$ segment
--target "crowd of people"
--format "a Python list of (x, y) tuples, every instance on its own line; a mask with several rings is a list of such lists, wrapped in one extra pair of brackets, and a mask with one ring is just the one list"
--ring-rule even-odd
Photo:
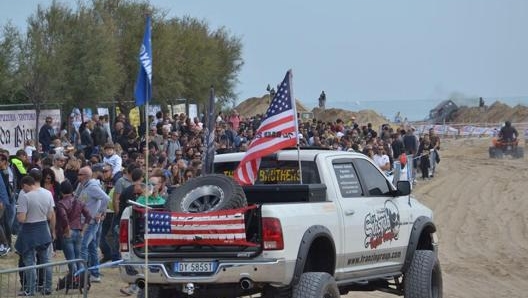
[[(101, 263), (120, 260), (118, 240), (119, 220), (130, 199), (145, 204), (162, 205), (166, 202), (170, 188), (178, 186), (202, 173), (205, 133), (203, 121), (198, 118), (191, 119), (183, 113), (171, 116), (158, 112), (136, 129), (123, 114), (119, 114), (111, 124), (107, 116), (95, 115), (76, 128), (65, 123), (58, 132), (51, 125), (54, 120), (49, 117), (39, 131), (38, 141), (26, 141), (25, 147), (11, 157), (7, 150), (0, 150), (0, 211), (0, 255), (6, 255), (15, 247), (20, 267), (48, 263), (55, 250), (62, 250), (66, 260), (83, 259), (85, 262), (68, 264), (71, 273), (84, 268), (90, 272), (92, 282), (102, 282), (98, 267)], [(328, 122), (317, 120), (299, 121), (299, 144), (304, 147), (313, 146), (337, 150), (361, 152), (370, 157), (383, 171), (394, 172), (394, 180), (400, 179), (399, 170), (406, 164), (413, 169), (411, 179), (415, 177), (417, 169), (425, 180), (433, 177), (436, 164), (439, 160), (440, 140), (432, 130), (418, 138), (414, 133), (413, 127), (392, 127), (387, 124), (376, 130), (371, 124), (361, 125), (352, 117)], [(215, 120), (214, 145), (216, 154), (246, 151), (249, 145), (256, 137), (255, 132), (260, 124), (261, 116), (243, 117), (235, 109), (228, 114), (218, 113)], [(32, 295), (39, 291), (46, 294), (51, 293), (51, 268), (40, 272), (26, 269), (21, 278), (22, 288), (21, 295)], [(133, 295), (137, 290), (133, 284), (120, 290), (125, 295)]]

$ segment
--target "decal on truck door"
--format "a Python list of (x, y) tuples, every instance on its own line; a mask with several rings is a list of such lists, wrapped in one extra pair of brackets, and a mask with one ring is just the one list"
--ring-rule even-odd
[(397, 240), (400, 226), (401, 224), (399, 211), (396, 205), (390, 200), (386, 200), (384, 206), (384, 207), (368, 213), (365, 218), (364, 229), (366, 237), (365, 238), (365, 248), (375, 249), (383, 243), (388, 241)]

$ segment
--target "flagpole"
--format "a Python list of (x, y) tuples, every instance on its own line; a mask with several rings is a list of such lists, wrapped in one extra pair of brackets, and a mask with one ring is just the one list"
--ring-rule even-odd
[[(145, 160), (145, 188), (144, 192), (146, 205), (145, 212), (145, 258), (144, 275), (145, 279), (144, 296), (145, 298), (149, 298), (149, 288), (148, 267), (149, 258), (148, 254), (149, 248), (149, 230), (148, 226), (149, 208), (149, 198), (148, 187), (149, 175), (148, 171), (149, 161), (149, 128), (150, 124), (148, 122), (149, 101), (151, 97), (152, 80), (147, 74), (144, 79), (145, 79), (145, 86), (150, 86), (150, 88), (145, 88), (145, 117), (145, 144), (146, 152), (144, 160)], [(150, 33), (151, 29), (150, 16), (151, 15), (147, 14), (147, 24), (148, 28), (149, 36), (149, 46), (151, 46), (151, 35)], [(152, 57), (150, 57), (151, 61), (152, 64)]]
[(300, 155), (300, 151), (299, 132), (298, 119), (296, 105), (296, 101), (293, 92), (293, 86), (292, 71), (290, 68), (289, 72), (290, 80), (290, 84), (289, 89), (290, 87), (290, 93), (292, 101), (292, 105), (294, 116), (296, 128), (296, 136), (295, 134), (296, 140), (297, 156), (298, 160), (299, 172), (300, 184), (303, 184), (302, 173), (302, 169)]
[[(145, 211), (145, 263), (144, 270), (145, 282), (144, 297), (148, 298), (148, 238), (149, 231), (148, 226), (148, 220), (149, 210), (148, 205), (149, 205), (148, 182), (149, 176), (148, 172), (149, 156), (149, 129), (148, 116), (149, 104), (146, 100), (145, 109), (145, 141), (146, 143), (144, 148), (146, 148), (145, 161), (145, 182), (146, 186), (144, 191), (144, 195), (146, 199), (145, 201), (146, 206)], [(145, 91), (147, 97), (145, 98), (149, 98), (148, 89), (147, 87)]]

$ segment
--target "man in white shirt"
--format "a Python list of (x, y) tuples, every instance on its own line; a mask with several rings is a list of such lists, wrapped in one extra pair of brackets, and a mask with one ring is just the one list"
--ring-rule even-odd
[(52, 169), (55, 174), (55, 179), (59, 184), (63, 182), (65, 179), (64, 171), (63, 167), (64, 167), (66, 161), (66, 157), (61, 153), (57, 154), (55, 154), (53, 160), (53, 164), (50, 168)]
[[(50, 262), (50, 255), (49, 250), (51, 243), (55, 237), (55, 224), (54, 203), (53, 198), (50, 192), (40, 187), (40, 184), (31, 175), (23, 176), (21, 181), (22, 189), (19, 195), (18, 200), (17, 219), (21, 224), (21, 229), (16, 241), (15, 246), (22, 258), (24, 266), (34, 266), (36, 263), (36, 256), (42, 265)], [(35, 295), (36, 287), (36, 269), (33, 269), (24, 271), (23, 296), (31, 296)], [(51, 295), (52, 273), (51, 267), (46, 267), (42, 294), (47, 295)]]
[(374, 154), (373, 159), (375, 163), (382, 171), (386, 172), (390, 171), (391, 167), (390, 164), (390, 160), (388, 156), (385, 152), (385, 149), (381, 146), (377, 146), (379, 147), (374, 147)]

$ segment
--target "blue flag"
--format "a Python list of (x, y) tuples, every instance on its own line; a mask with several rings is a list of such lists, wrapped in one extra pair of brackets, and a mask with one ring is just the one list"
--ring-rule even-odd
[(151, 17), (147, 15), (145, 31), (139, 54), (139, 72), (137, 78), (134, 92), (136, 101), (136, 105), (139, 106), (146, 104), (150, 100), (152, 93), (152, 59), (151, 36)]

